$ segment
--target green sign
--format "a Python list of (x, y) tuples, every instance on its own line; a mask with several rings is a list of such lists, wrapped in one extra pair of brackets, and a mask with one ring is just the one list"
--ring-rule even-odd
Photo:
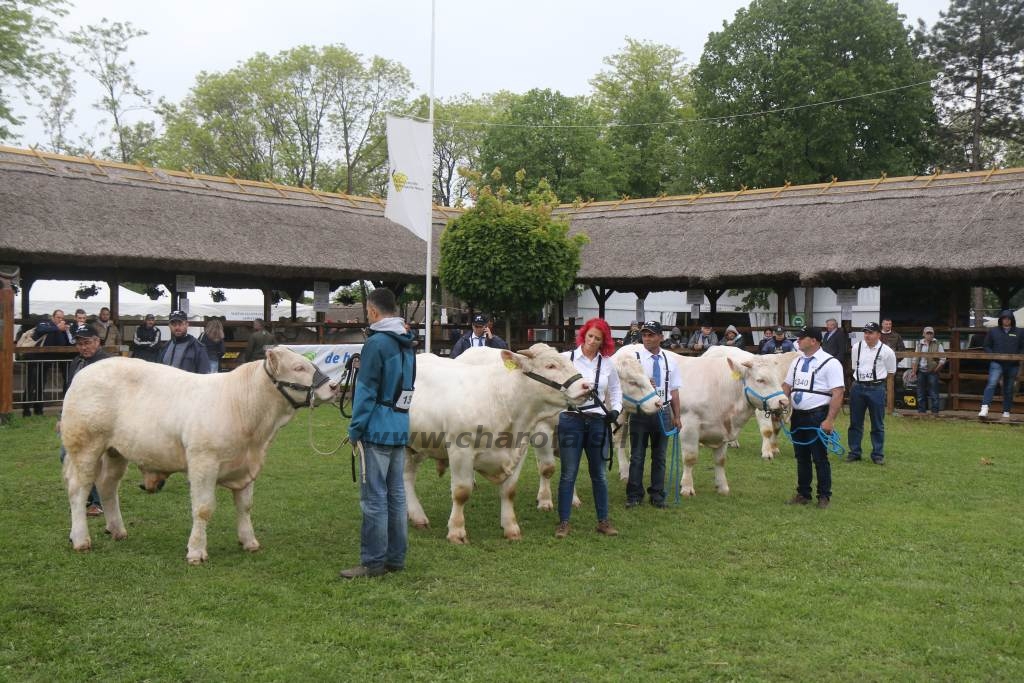
[(793, 326), (797, 326), (801, 327), (805, 325), (805, 318), (801, 315), (795, 315), (791, 317), (791, 322)]

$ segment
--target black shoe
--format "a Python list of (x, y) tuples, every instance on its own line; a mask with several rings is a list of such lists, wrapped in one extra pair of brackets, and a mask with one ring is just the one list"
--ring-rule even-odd
[(845, 462), (858, 462), (862, 460), (863, 459), (859, 456), (854, 456), (850, 455), (845, 458)]
[(384, 569), (385, 573), (393, 573), (400, 572), (404, 570), (404, 566), (390, 565), (385, 564)]
[(660, 509), (666, 508), (666, 503), (662, 500), (651, 500), (650, 503), (653, 507)]
[(885, 462), (883, 458), (874, 458), (872, 460), (874, 464), (879, 465), (881, 466), (885, 464)]
[(633, 508), (637, 507), (641, 505), (641, 501), (633, 499), (628, 499), (625, 505), (626, 508)]
[(380, 565), (371, 567), (363, 565), (343, 570), (339, 573), (339, 577), (345, 579), (366, 578), (383, 576), (387, 571), (384, 565)]

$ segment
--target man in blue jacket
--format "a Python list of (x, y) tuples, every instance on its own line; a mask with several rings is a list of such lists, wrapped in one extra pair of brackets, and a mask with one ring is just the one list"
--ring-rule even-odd
[(409, 414), (415, 377), (414, 339), (398, 316), (394, 294), (388, 289), (381, 288), (371, 291), (367, 298), (367, 311), (370, 324), (369, 337), (362, 347), (359, 372), (355, 389), (348, 435), (360, 458), (361, 480), (360, 495), (362, 516), (360, 565), (340, 572), (341, 578), (348, 579), (377, 576), (404, 569), (407, 546), (407, 514), (403, 478), (405, 447), (408, 442)]
[(211, 371), (205, 347), (194, 337), (188, 333), (188, 317), (182, 310), (175, 310), (170, 314), (169, 325), (172, 337), (160, 352), (159, 359), (160, 363), (198, 374), (207, 374)]
[[(1019, 361), (994, 360), (990, 361), (988, 381), (984, 390), (981, 408), (978, 417), (983, 418), (987, 417), (990, 405), (994, 397), (995, 389), (1001, 378), (1003, 385), (1003, 418), (1009, 418), (1013, 400), (1013, 391), (1020, 366)], [(1024, 352), (1024, 337), (1016, 326), (1013, 311), (1008, 309), (1000, 312), (996, 327), (989, 330), (984, 341), (984, 352), (996, 354), (1019, 354)]]

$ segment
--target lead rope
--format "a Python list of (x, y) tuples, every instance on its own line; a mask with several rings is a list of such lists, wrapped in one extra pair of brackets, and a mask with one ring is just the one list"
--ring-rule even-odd
[[(681, 496), (679, 488), (679, 482), (682, 476), (681, 449), (679, 438), (679, 430), (673, 426), (672, 430), (667, 430), (665, 426), (665, 412), (664, 408), (659, 415), (659, 421), (661, 425), (663, 435), (670, 440), (669, 443), (671, 450), (668, 478), (675, 490), (674, 505), (678, 506), (681, 502)], [(671, 406), (669, 406), (667, 413), (671, 414)]]
[(331, 456), (338, 452), (349, 439), (345, 436), (338, 445), (332, 449), (327, 451), (320, 450), (314, 442), (313, 437), (313, 422), (314, 398), (310, 393), (308, 409), (309, 407), (307, 424), (308, 426), (308, 439), (310, 448), (316, 453), (323, 456)]
[[(829, 433), (825, 432), (821, 427), (800, 427), (792, 431), (787, 428), (785, 422), (781, 422), (781, 428), (782, 432), (791, 442), (794, 446), (798, 445), (805, 446), (812, 445), (816, 440), (820, 440), (826, 447), (826, 451), (834, 454), (839, 458), (846, 452), (841, 443), (841, 438), (836, 429)], [(793, 434), (802, 431), (810, 431), (815, 433), (808, 441), (797, 441), (793, 438)]]

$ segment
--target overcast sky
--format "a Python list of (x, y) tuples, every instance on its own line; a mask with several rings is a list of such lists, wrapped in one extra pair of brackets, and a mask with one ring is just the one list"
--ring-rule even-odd
[[(484, 0), (436, 0), (435, 97), (447, 98), (462, 94), (477, 96), (502, 89), (520, 93), (533, 88), (549, 88), (570, 96), (588, 93), (590, 79), (605, 67), (603, 59), (622, 50), (626, 37), (675, 46), (689, 63), (697, 63), (708, 34), (719, 29), (749, 2), (742, 0), (517, 0), (498, 3)], [(431, 0), (301, 0), (292, 3), (266, 0), (175, 0), (161, 3), (136, 0), (79, 0), (60, 24), (65, 31), (102, 20), (126, 21), (149, 34), (130, 43), (129, 57), (135, 61), (137, 82), (158, 96), (179, 102), (187, 93), (200, 71), (224, 72), (258, 52), (273, 54), (298, 45), (342, 44), (365, 57), (377, 55), (404, 64), (411, 72), (418, 94), (429, 91)], [(932, 25), (949, 0), (901, 0), (897, 5), (912, 25), (920, 18)], [(82, 79), (75, 107), (84, 132), (93, 133), (99, 115), (90, 109), (99, 92)], [(20, 104), (17, 111), (28, 120), (19, 130), (22, 146), (45, 142), (33, 109)]]

